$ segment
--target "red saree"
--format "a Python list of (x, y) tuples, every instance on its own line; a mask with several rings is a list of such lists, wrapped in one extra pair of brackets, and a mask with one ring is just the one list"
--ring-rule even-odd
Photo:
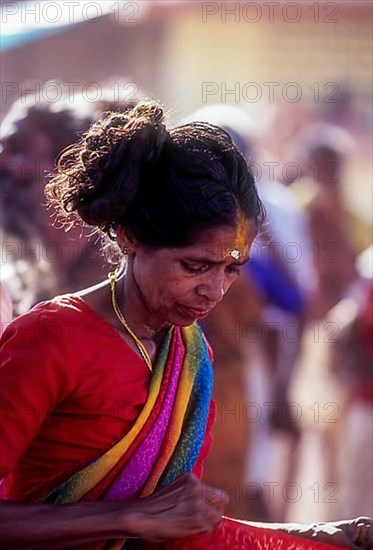
[[(32, 489), (33, 497), (28, 500), (62, 503), (90, 500), (128, 500), (145, 497), (159, 488), (166, 486), (182, 473), (194, 471), (209, 432), (208, 423), (212, 382), (211, 362), (207, 345), (197, 325), (180, 330), (176, 327), (170, 334), (161, 351), (142, 408), (134, 416), (132, 425), (109, 447), (94, 455), (72, 472), (60, 471), (46, 493), (47, 484), (43, 485), (42, 494), (36, 495), (36, 488)], [(83, 383), (89, 382), (91, 391), (98, 392), (108, 377), (107, 353), (103, 353), (102, 380), (99, 386), (92, 374), (98, 366), (98, 352), (104, 348), (103, 343), (112, 347), (119, 344), (114, 338), (114, 331), (108, 330), (89, 345), (76, 334), (72, 341), (62, 333), (76, 324), (81, 329), (88, 315), (90, 327), (98, 325), (100, 329), (109, 329), (87, 307), (82, 300), (65, 298), (65, 309), (56, 302), (39, 306), (37, 311), (43, 314), (29, 329), (38, 327), (39, 339), (31, 332), (21, 331), (18, 341), (14, 339), (14, 327), (5, 333), (6, 350), (3, 368), (3, 400), (7, 396), (7, 407), (0, 406), (2, 411), (10, 410), (9, 423), (2, 421), (4, 439), (12, 449), (19, 448), (19, 456), (27, 444), (32, 449), (38, 433), (50, 427), (51, 437), (43, 440), (49, 442), (49, 460), (54, 461), (53, 451), (56, 447), (56, 438), (60, 433), (71, 439), (75, 433), (63, 428), (63, 420), (83, 416), (84, 410), (71, 409), (71, 413), (54, 419), (53, 411), (67, 401), (70, 395), (76, 396)], [(321, 550), (332, 550), (335, 546), (312, 542), (306, 539), (224, 518), (214, 533), (194, 536), (161, 544), (151, 544), (133, 540), (90, 544), (82, 547), (92, 550), (128, 548), (146, 548), (170, 550), (262, 550), (266, 549)], [(34, 381), (36, 371), (29, 373), (30, 350), (35, 350), (35, 341), (39, 341), (35, 360), (40, 378), (37, 387), (44, 390), (53, 384), (53, 394), (49, 391), (46, 413), (28, 416), (27, 435), (17, 415), (21, 405), (16, 403), (17, 396), (25, 389), (29, 400), (34, 395), (24, 381), (29, 378), (30, 386)], [(79, 359), (79, 364), (88, 365), (80, 377), (77, 364), (70, 379), (66, 379), (65, 369), (66, 357)], [(47, 323), (58, 330), (55, 338), (46, 339), (40, 330)], [(82, 351), (78, 357), (74, 351), (85, 346), (91, 354), (88, 361), (82, 361)], [(11, 473), (10, 465), (15, 459), (7, 455), (7, 463), (3, 467), (4, 474)], [(118, 360), (123, 360), (123, 341), (117, 351)], [(45, 475), (45, 457), (39, 473)], [(95, 433), (102, 414), (95, 418)], [(121, 368), (117, 376), (129, 376)], [(19, 429), (16, 447), (12, 444)], [(44, 366), (43, 353), (49, 358)], [(14, 391), (8, 380), (14, 380)], [(13, 432), (9, 431), (9, 425), (15, 426)], [(23, 483), (19, 492), (25, 494)], [(18, 355), (20, 363), (13, 364)], [(61, 448), (67, 447), (62, 439)], [(41, 404), (39, 399), (32, 406)], [(83, 435), (76, 430), (76, 437)], [(57, 377), (54, 372), (64, 373)], [(46, 355), (46, 340), (49, 349)], [(117, 380), (112, 389), (119, 385)], [(66, 387), (61, 390), (62, 381)]]

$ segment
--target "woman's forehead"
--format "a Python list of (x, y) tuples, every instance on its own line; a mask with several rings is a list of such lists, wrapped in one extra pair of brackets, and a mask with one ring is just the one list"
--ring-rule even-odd
[(234, 226), (226, 226), (205, 230), (200, 233), (193, 244), (181, 249), (184, 257), (192, 256), (198, 258), (202, 258), (217, 262), (224, 262), (228, 260), (243, 261), (248, 257), (250, 248), (255, 235), (252, 225), (249, 220), (239, 222)]

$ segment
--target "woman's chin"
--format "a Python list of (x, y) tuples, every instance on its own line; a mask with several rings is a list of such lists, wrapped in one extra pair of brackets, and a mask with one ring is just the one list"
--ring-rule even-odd
[(187, 327), (193, 325), (196, 320), (195, 318), (194, 320), (191, 320), (187, 321), (185, 320), (177, 323), (176, 322), (177, 326), (183, 327)]
[(206, 318), (210, 311), (211, 310), (201, 310), (181, 305), (177, 305), (177, 310), (178, 316), (184, 321), (181, 323), (176, 323), (182, 326), (187, 326), (193, 324), (195, 321)]

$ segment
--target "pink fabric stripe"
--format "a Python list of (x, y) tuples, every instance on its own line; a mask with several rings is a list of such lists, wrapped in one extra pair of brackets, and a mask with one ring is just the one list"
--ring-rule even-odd
[(167, 361), (173, 361), (171, 377), (166, 396), (160, 412), (148, 436), (122, 471), (103, 495), (102, 500), (109, 501), (129, 500), (138, 494), (145, 484), (153, 468), (156, 461), (164, 438), (168, 427), (173, 408), (180, 375), (184, 361), (185, 352), (185, 348), (180, 335), (180, 330), (175, 330), (175, 352), (174, 357), (170, 357)]

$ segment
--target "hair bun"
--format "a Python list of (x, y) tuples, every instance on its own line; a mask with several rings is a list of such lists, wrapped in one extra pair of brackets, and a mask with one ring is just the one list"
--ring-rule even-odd
[(59, 160), (58, 167), (59, 174), (53, 178), (47, 189), (47, 195), (52, 199), (62, 199), (65, 210), (72, 212), (76, 211), (85, 223), (107, 230), (109, 224), (122, 222), (135, 196), (148, 185), (153, 184), (152, 172), (162, 153), (163, 147), (170, 137), (165, 126), (163, 109), (155, 102), (142, 102), (127, 112), (108, 112), (86, 132), (78, 143), (66, 150)]
[(129, 119), (128, 126), (128, 130), (134, 133), (134, 138), (135, 146), (139, 160), (145, 163), (148, 168), (159, 159), (161, 153), (164, 145), (169, 137), (164, 121), (164, 110), (155, 102), (141, 102), (133, 109), (128, 113)]

